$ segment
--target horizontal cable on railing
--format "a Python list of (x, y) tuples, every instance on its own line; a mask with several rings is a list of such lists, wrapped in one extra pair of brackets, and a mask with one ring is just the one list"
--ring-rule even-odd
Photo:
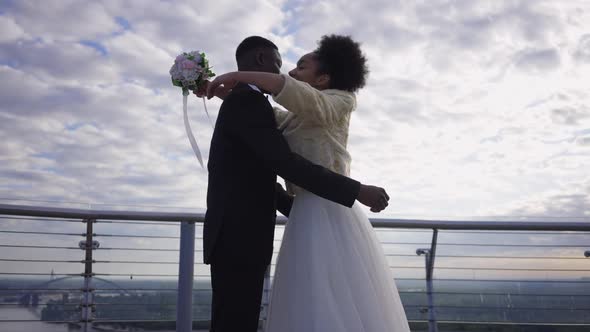
[[(136, 277), (144, 277), (148, 276), (161, 277), (178, 277), (178, 275), (176, 274), (151, 274), (131, 273), (95, 273), (92, 275), (97, 276), (120, 276), (127, 277), (131, 276)], [(194, 274), (194, 277), (210, 277), (210, 275), (206, 274), (207, 275), (199, 274)]]
[(579, 216), (565, 216), (543, 215), (542, 216), (536, 215), (517, 215), (485, 216), (472, 216), (450, 215), (419, 214), (386, 214), (391, 217), (397, 216), (398, 217), (402, 217), (425, 218), (435, 220), (439, 220), (442, 222), (449, 220), (461, 220), (465, 221), (474, 220), (473, 218), (489, 220), (495, 219), (497, 221), (511, 220), (522, 221), (526, 221), (526, 219), (558, 219), (562, 220), (577, 219), (588, 219), (588, 216), (581, 215)]
[(109, 234), (105, 234), (95, 233), (97, 234), (93, 234), (93, 236), (98, 237), (107, 237), (128, 238), (147, 238), (166, 239), (178, 239), (181, 237), (175, 236), (162, 236), (142, 235), (125, 235)]
[[(440, 230), (440, 235), (447, 234), (480, 234), (485, 235), (489, 234), (508, 235), (576, 235), (590, 235), (590, 232), (580, 231), (562, 231), (558, 232), (550, 231), (535, 231), (519, 230), (493, 231), (465, 230), (467, 231), (455, 230)], [(413, 229), (383, 228), (376, 229), (377, 233), (388, 233), (392, 232), (401, 233), (426, 233), (431, 234), (432, 230)]]
[[(168, 222), (168, 223), (148, 222), (138, 222), (122, 221), (102, 220), (98, 220), (97, 223), (102, 224), (108, 223), (113, 224), (139, 224), (143, 225), (164, 226), (171, 226), (178, 227), (178, 224)], [(195, 224), (195, 226), (199, 226), (202, 224)]]
[[(68, 323), (80, 323), (80, 320), (39, 320), (41, 319), (33, 320), (6, 320), (2, 319), (1, 321), (0, 319), (0, 323), (25, 323), (29, 322), (50, 323), (61, 323), (59, 324)], [(66, 311), (69, 312), (80, 312), (78, 311)]]
[[(499, 282), (506, 283), (504, 282), (521, 283), (582, 283), (590, 283), (590, 280), (533, 280), (511, 279), (472, 279), (450, 278), (433, 278), (432, 280), (436, 282), (495, 282)], [(402, 281), (400, 280), (409, 281), (425, 281), (425, 278), (403, 278), (395, 278), (396, 281)]]
[[(48, 306), (53, 305), (63, 307), (70, 306), (80, 306), (80, 304), (78, 303), (38, 303), (34, 305), (37, 306)], [(0, 306), (24, 306), (20, 303), (0, 303)]]
[(109, 291), (121, 291), (123, 290), (127, 292), (130, 291), (149, 291), (154, 292), (167, 291), (174, 292), (178, 291), (177, 289), (165, 288), (159, 288), (161, 289), (155, 288), (123, 288), (125, 289), (119, 288), (107, 288), (97, 287), (93, 290), (97, 293), (105, 292)]
[(74, 289), (70, 288), (65, 289), (59, 288), (0, 288), (0, 291), (61, 291), (72, 291), (70, 292), (77, 291), (83, 291), (83, 289), (79, 288)]
[[(436, 305), (434, 310), (442, 308), (462, 309), (483, 310), (493, 309), (496, 310), (534, 310), (557, 311), (565, 311), (563, 310), (572, 311), (583, 311), (590, 310), (590, 308), (554, 308), (532, 307), (505, 306), (463, 306), (441, 305)], [(403, 307), (414, 307), (423, 308), (428, 307), (428, 303), (423, 305), (406, 305)]]
[[(570, 248), (587, 247), (589, 244), (574, 244), (552, 245), (539, 245), (517, 244), (488, 244), (466, 243), (437, 243), (437, 246), (465, 246), (488, 247), (519, 247), (542, 248)], [(430, 243), (424, 242), (386, 242), (384, 241), (380, 244), (397, 245), (418, 245), (423, 246), (430, 245)]]
[(0, 261), (9, 262), (29, 262), (42, 263), (46, 263), (50, 262), (53, 263), (85, 263), (85, 261), (83, 260), (52, 260), (32, 259), (5, 259), (1, 258)]
[[(447, 324), (470, 325), (492, 325), (515, 326), (522, 326), (520, 325), (529, 326), (545, 326), (549, 327), (558, 326), (566, 326), (570, 327), (579, 326), (588, 326), (584, 323), (558, 322), (547, 322), (543, 323), (535, 322), (522, 322), (514, 321), (510, 322), (504, 321), (471, 321), (449, 320), (438, 320), (438, 324)], [(427, 323), (427, 320), (408, 320), (408, 322), (414, 322)]]
[[(527, 297), (534, 297), (538, 296), (545, 297), (590, 297), (590, 293), (588, 294), (562, 294), (528, 293), (517, 293), (513, 292), (501, 293), (479, 292), (455, 292), (439, 291), (435, 291), (431, 294), (452, 295), (470, 295), (479, 296), (483, 295), (490, 296), (503, 296), (520, 297), (518, 296)], [(399, 291), (400, 294), (414, 294), (427, 295), (427, 290), (421, 291)]]
[[(559, 260), (563, 259), (572, 260), (583, 260), (588, 258), (582, 257), (566, 257), (536, 256), (497, 256), (475, 255), (445, 255), (437, 254), (436, 257), (439, 258), (480, 258), (503, 259), (515, 259), (548, 260), (554, 260), (558, 259)], [(418, 257), (417, 255), (401, 254), (386, 254), (386, 256), (393, 256), (414, 257)]]
[(99, 248), (95, 250), (110, 250), (139, 251), (160, 251), (173, 252), (177, 252), (180, 250), (178, 249), (158, 248), (136, 248), (116, 247), (99, 247)]
[(40, 217), (36, 218), (22, 217), (13, 216), (9, 217), (4, 216), (0, 216), (0, 219), (15, 220), (39, 221), (50, 221), (67, 222), (71, 222), (80, 223), (83, 221), (80, 219), (72, 219), (52, 218), (44, 218)]
[[(472, 321), (450, 320), (439, 320), (438, 323), (441, 324), (475, 325), (490, 325), (531, 326), (587, 326), (587, 324), (581, 323), (559, 322), (544, 323), (534, 322), (517, 322), (495, 321)], [(95, 323), (148, 323), (152, 322), (169, 323), (174, 323), (175, 320), (148, 319), (136, 320), (113, 319), (104, 318), (91, 320)], [(42, 322), (39, 320), (2, 320), (1, 322)], [(428, 320), (410, 319), (407, 322), (414, 323), (426, 323)], [(47, 321), (45, 322), (58, 323), (77, 323), (80, 321)], [(208, 323), (210, 320), (201, 320), (193, 319), (193, 322), (198, 323)]]
[[(475, 325), (500, 325), (519, 326), (519, 325), (532, 326), (587, 326), (587, 324), (581, 323), (555, 322), (548, 323), (530, 322), (517, 322), (495, 321), (471, 321), (449, 320), (439, 320), (438, 323), (441, 324)], [(104, 318), (100, 319), (93, 319), (93, 322), (98, 323), (137, 323), (146, 322), (175, 323), (175, 320), (153, 320), (155, 319), (147, 320), (148, 319), (140, 320), (107, 319)], [(410, 319), (407, 322), (414, 323), (426, 323), (428, 320)], [(209, 320), (201, 320), (193, 319), (193, 322), (198, 323), (209, 323)]]
[(99, 305), (120, 306), (176, 306), (176, 303), (123, 303), (103, 302), (94, 302), (94, 304), (98, 306)]
[(46, 273), (26, 272), (0, 272), (0, 275), (23, 275), (46, 276), (53, 276), (51, 275), (58, 276), (82, 276), (85, 274), (81, 273)]
[(578, 231), (563, 231), (559, 232), (547, 231), (538, 231), (534, 232), (526, 231), (464, 231), (448, 230), (444, 230), (439, 234), (481, 234), (485, 235), (490, 234), (509, 235), (513, 234), (514, 235), (590, 235), (590, 232)]
[[(435, 270), (481, 270), (504, 271), (521, 271), (552, 272), (590, 272), (590, 269), (564, 269), (542, 268), (509, 268), (487, 267), (455, 267), (439, 266), (435, 266)], [(390, 268), (403, 269), (424, 269), (424, 266), (389, 266)]]
[(386, 228), (378, 228), (380, 229), (376, 229), (377, 233), (384, 232), (382, 233), (390, 232), (409, 233), (426, 233), (431, 234), (433, 230), (425, 229), (413, 229), (393, 228), (390, 229)]
[[(453, 278), (433, 278), (432, 280), (435, 282), (487, 282), (491, 283), (495, 282), (504, 283), (543, 283), (574, 284), (586, 284), (590, 283), (590, 279), (588, 280), (533, 280), (529, 279), (525, 280), (521, 279), (475, 279)], [(398, 281), (417, 281), (424, 282), (426, 281), (423, 277), (419, 278), (409, 277), (396, 277), (395, 280)], [(275, 274), (271, 274), (271, 278), (273, 278)]]
[[(137, 320), (112, 319), (107, 319), (104, 318), (100, 319), (94, 319), (93, 322), (98, 323), (132, 323), (153, 322), (161, 322), (176, 323), (176, 321), (174, 320), (149, 319)], [(199, 323), (197, 322), (205, 323), (209, 323), (209, 320), (203, 320), (193, 319), (193, 323)]]
[(111, 261), (95, 260), (97, 261), (93, 261), (93, 263), (116, 264), (165, 264), (178, 264), (178, 262), (160, 261)]
[(86, 234), (78, 233), (71, 233), (51, 232), (45, 232), (25, 231), (8, 231), (0, 230), (0, 233), (17, 234), (22, 234), (43, 235), (55, 235), (76, 236), (86, 236)]
[(53, 246), (46, 246), (28, 245), (0, 245), (0, 247), (19, 248), (23, 248), (42, 249), (73, 249), (80, 250), (80, 248), (78, 247), (73, 247)]
[[(454, 282), (497, 282), (530, 283), (590, 283), (590, 280), (531, 280), (529, 279), (525, 280), (511, 279), (513, 280), (507, 279), (464, 279), (456, 278), (458, 279), (450, 278), (443, 278), (439, 279), (437, 278), (433, 278), (433, 281)], [(396, 280), (425, 280), (422, 278), (396, 278)]]

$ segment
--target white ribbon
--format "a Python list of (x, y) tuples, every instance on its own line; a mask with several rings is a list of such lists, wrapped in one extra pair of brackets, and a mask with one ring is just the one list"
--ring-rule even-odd
[(206, 114), (209, 120), (210, 124), (214, 130), (214, 125), (209, 115), (206, 104), (206, 97), (201, 98), (203, 99), (203, 103)]
[(204, 166), (200, 150), (192, 132), (188, 119), (187, 108), (187, 101), (189, 93), (187, 89), (186, 91), (183, 91), (183, 109), (184, 121), (186, 132), (192, 148), (202, 168), (204, 168)]
[[(202, 159), (201, 153), (198, 146), (191, 129), (188, 118), (187, 103), (188, 96), (189, 94), (188, 90), (183, 90), (183, 111), (184, 121), (186, 132), (192, 148), (202, 168), (204, 168), (204, 165)], [(206, 114), (212, 127), (214, 127), (211, 119), (207, 110), (206, 101), (205, 97), (203, 97), (203, 103)]]

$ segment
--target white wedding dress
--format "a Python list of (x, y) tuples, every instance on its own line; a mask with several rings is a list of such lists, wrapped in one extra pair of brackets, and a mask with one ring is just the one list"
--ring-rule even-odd
[[(357, 204), (350, 208), (329, 201), (288, 183), (288, 189), (296, 195), (284, 233), (275, 271), (268, 314), (264, 332), (410, 332), (409, 327), (394, 279), (380, 243), (366, 215)], [(346, 149), (350, 116), (356, 105), (355, 94), (337, 90), (319, 91), (306, 84), (285, 76), (286, 82), (285, 87), (274, 99), (291, 112), (276, 110), (277, 119), (292, 150), (312, 161), (345, 175), (349, 174), (350, 158)]]

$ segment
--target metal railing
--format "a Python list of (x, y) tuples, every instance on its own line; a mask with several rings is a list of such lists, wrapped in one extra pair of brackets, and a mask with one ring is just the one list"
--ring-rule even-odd
[[(94, 303), (94, 294), (96, 290), (93, 285), (93, 280), (100, 276), (128, 276), (128, 273), (98, 273), (93, 270), (93, 266), (98, 263), (119, 263), (128, 264), (139, 263), (135, 261), (98, 261), (93, 258), (93, 251), (102, 250), (179, 251), (179, 262), (139, 262), (153, 264), (179, 264), (179, 275), (163, 274), (135, 274), (136, 277), (178, 277), (176, 312), (176, 325), (178, 331), (192, 331), (192, 310), (194, 267), (195, 237), (195, 222), (202, 222), (205, 216), (201, 214), (164, 213), (115, 211), (102, 211), (9, 205), (0, 205), (0, 216), (14, 216), (35, 217), (64, 219), (68, 222), (82, 222), (86, 225), (84, 234), (57, 232), (9, 231), (1, 232), (12, 234), (23, 234), (81, 236), (85, 239), (79, 242), (79, 248), (84, 250), (85, 257), (82, 261), (48, 260), (25, 260), (29, 262), (76, 262), (84, 264), (84, 273), (51, 273), (50, 276), (74, 277), (79, 276), (84, 278), (83, 286), (80, 290), (82, 294), (82, 300), (79, 305), (80, 311), (80, 319), (57, 321), (67, 323), (80, 323), (83, 330), (87, 331), (91, 323), (99, 321), (91, 317), (98, 303)], [(179, 237), (142, 235), (100, 234), (95, 233), (94, 226), (98, 223), (114, 221), (143, 221), (172, 222), (181, 223), (180, 250), (161, 248), (128, 248), (120, 247), (100, 248), (100, 243), (94, 239), (100, 237), (135, 237), (157, 239), (175, 239)], [(0, 246), (6, 248), (63, 249), (76, 249), (76, 247), (25, 245), (11, 245), (1, 244)], [(43, 273), (12, 272), (0, 271), (0, 275), (36, 276), (47, 275)], [(0, 261), (25, 261), (4, 259)], [(101, 303), (105, 305), (116, 305), (112, 303)], [(76, 291), (74, 288), (66, 291)]]
[[(590, 311), (590, 266), (584, 263), (590, 263), (590, 222), (583, 220), (575, 222), (513, 221), (444, 221), (373, 219), (372, 224), (379, 234), (389, 260), (406, 260), (392, 265), (398, 285), (408, 283), (412, 286), (399, 288), (409, 320), (414, 323), (427, 323), (429, 332), (438, 331), (437, 325), (454, 323), (471, 324), (543, 324), (544, 322), (525, 320), (516, 313), (534, 311), (555, 312), (564, 317), (566, 312), (571, 319), (547, 324), (590, 326), (590, 322), (582, 316)], [(84, 271), (80, 273), (74, 271), (51, 273), (0, 270), (0, 276), (48, 276), (53, 280), (70, 277), (82, 277), (83, 282), (80, 288), (58, 289), (42, 285), (31, 288), (31, 298), (38, 292), (56, 292), (79, 293), (81, 302), (76, 307), (64, 300), (60, 311), (72, 306), (72, 312), (78, 312), (78, 319), (64, 319), (58, 322), (79, 324), (86, 330), (94, 323), (133, 323), (132, 319), (95, 318), (96, 308), (117, 307), (120, 313), (137, 310), (138, 303), (115, 303), (106, 296), (95, 300), (97, 293), (120, 292), (131, 298), (137, 292), (177, 292), (176, 302), (141, 303), (145, 306), (176, 308), (176, 331), (191, 331), (193, 324), (193, 294), (198, 293), (210, 294), (207, 286), (208, 272), (195, 272), (195, 267), (203, 268), (202, 263), (195, 262), (195, 240), (202, 240), (195, 227), (200, 226), (204, 218), (203, 214), (88, 210), (25, 206), (0, 204), (0, 227), (2, 221), (18, 222), (37, 221), (44, 223), (55, 221), (76, 225), (84, 224), (84, 232), (0, 229), (0, 235), (21, 236), (48, 235), (52, 237), (82, 237), (77, 246), (59, 245), (0, 243), (0, 247), (21, 250), (84, 250), (84, 259), (11, 258), (0, 255), (0, 266), (17, 263), (49, 264), (53, 263), (84, 264)], [(177, 278), (176, 287), (152, 287), (138, 288), (120, 287), (112, 281), (110, 286), (97, 288), (95, 282), (109, 283), (104, 279), (116, 277), (143, 278)], [(118, 227), (110, 233), (97, 233), (97, 226), (163, 227), (179, 225), (179, 235), (164, 232), (144, 234), (137, 233), (123, 234)], [(102, 264), (113, 266), (155, 266), (178, 265), (178, 274), (155, 272), (132, 273), (116, 269), (102, 272), (95, 267)], [(544, 285), (583, 285), (577, 291), (540, 294), (522, 289), (525, 283)], [(125, 252), (155, 254), (167, 253), (178, 254), (178, 261), (152, 259), (130, 259), (120, 258)], [(121, 244), (126, 239), (137, 241), (175, 241), (179, 248), (155, 247), (150, 243), (137, 247)], [(480, 310), (502, 312), (506, 319), (469, 320), (469, 317), (482, 317)], [(265, 281), (265, 294), (261, 319), (265, 318), (273, 267), (273, 263)], [(542, 296), (563, 304), (552, 307), (538, 307), (535, 303)], [(513, 243), (505, 240), (512, 236), (530, 236), (534, 241)], [(485, 235), (485, 241), (455, 242), (458, 236), (474, 238)], [(105, 251), (119, 253), (115, 259), (101, 259), (95, 255)], [(568, 236), (566, 244), (544, 241), (541, 237), (556, 239), (561, 236)], [(423, 264), (407, 264), (421, 255), (426, 256)], [(534, 250), (534, 255), (517, 255), (515, 250)], [(481, 260), (503, 262), (501, 266), (480, 264)], [(502, 291), (485, 290), (494, 284), (503, 284)], [(110, 246), (105, 246), (96, 239), (117, 240)], [(205, 278), (204, 285), (194, 288), (194, 279)], [(136, 321), (164, 322), (169, 320), (157, 318), (148, 320), (140, 318)], [(24, 292), (28, 290), (21, 287), (0, 290)], [(511, 275), (496, 278), (488, 275), (496, 273), (506, 273)], [(450, 284), (477, 284), (459, 289)], [(543, 262), (537, 266), (521, 265), (531, 261)], [(49, 302), (36, 305), (55, 308), (55, 303)], [(279, 217), (278, 224), (283, 226), (287, 219)], [(509, 251), (509, 254), (497, 254), (500, 249)], [(474, 261), (478, 264), (467, 265), (464, 261)], [(11, 303), (0, 303), (0, 310)], [(461, 313), (465, 316), (452, 318), (457, 313)], [(466, 272), (472, 272), (472, 278), (466, 277)], [(484, 284), (486, 289), (474, 289)], [(497, 236), (498, 242), (488, 239)], [(479, 305), (470, 304), (479, 299)], [(557, 273), (561, 277), (549, 277)], [(435, 273), (444, 276), (435, 278)], [(203, 318), (203, 327), (208, 322)], [(564, 266), (569, 262), (575, 266)], [(276, 241), (280, 243), (280, 233)]]

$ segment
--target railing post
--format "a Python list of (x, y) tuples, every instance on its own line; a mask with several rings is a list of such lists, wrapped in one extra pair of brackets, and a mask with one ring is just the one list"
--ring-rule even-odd
[(92, 312), (94, 307), (93, 298), (93, 293), (94, 291), (92, 283), (93, 271), (93, 250), (99, 247), (99, 243), (93, 240), (93, 225), (96, 220), (92, 219), (86, 219), (82, 221), (86, 223), (86, 240), (79, 243), (79, 247), (85, 251), (85, 258), (84, 262), (85, 266), (83, 275), (84, 277), (84, 286), (82, 290), (83, 294), (83, 300), (81, 304), (81, 321), (83, 325), (83, 331), (88, 332), (89, 325), (92, 321)]
[(195, 222), (181, 222), (179, 268), (177, 308), (176, 332), (188, 332), (192, 331), (192, 311), (194, 267), (195, 235)]
[(436, 249), (437, 241), (438, 229), (433, 229), (433, 235), (430, 249), (417, 249), (416, 254), (419, 255), (425, 254), (426, 281), (427, 288), (428, 306), (428, 312), (429, 316), (428, 320), (429, 332), (438, 332), (434, 303), (433, 294), (433, 279), (432, 281)]
[(270, 281), (270, 269), (271, 265), (269, 264), (265, 273), (263, 291), (261, 314), (261, 317), (263, 322), (262, 331), (264, 332), (264, 326), (266, 325), (265, 323), (268, 317), (268, 310), (270, 302), (270, 290), (271, 286)]

